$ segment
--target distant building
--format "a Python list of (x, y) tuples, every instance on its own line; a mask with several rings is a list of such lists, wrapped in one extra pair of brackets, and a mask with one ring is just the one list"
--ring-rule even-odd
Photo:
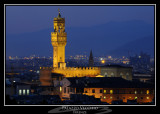
[(21, 96), (22, 95), (30, 95), (31, 91), (31, 85), (22, 83), (17, 83), (16, 90), (16, 94)]
[(13, 96), (14, 100), (15, 98), (18, 104), (20, 104), (25, 105), (23, 104), (27, 105), (26, 104), (28, 105), (35, 104), (33, 105), (38, 104), (44, 105), (49, 104), (62, 104), (61, 100), (60, 99), (59, 95), (30, 95), (26, 96)]
[(59, 86), (59, 82), (64, 78), (64, 75), (57, 73), (52, 73), (52, 72), (51, 68), (47, 68), (49, 69), (41, 69), (40, 76), (40, 80), (41, 84), (39, 85), (44, 86), (52, 86), (56, 87)]
[(57, 95), (61, 96), (61, 87), (59, 86), (60, 87), (48, 86), (39, 86), (36, 88), (40, 90), (39, 91), (38, 94), (41, 95)]
[(61, 81), (62, 87), (62, 100), (69, 99), (72, 94), (82, 94), (90, 96), (94, 96), (96, 98), (100, 98), (102, 102), (112, 103), (112, 101), (116, 101), (121, 100), (125, 103), (127, 103), (128, 100), (136, 100), (138, 104), (139, 103), (144, 103), (151, 102), (154, 98), (154, 87), (152, 84), (148, 84), (139, 82), (136, 82), (125, 80), (119, 77), (84, 77), (78, 78), (65, 78)]
[(16, 89), (15, 85), (13, 86), (10, 84), (6, 84), (5, 89), (5, 95), (7, 95), (11, 96), (16, 94)]
[(30, 95), (31, 93), (31, 86), (32, 85), (23, 83), (17, 82), (12, 83), (14, 84), (7, 84), (6, 87), (6, 95), (11, 95), (9, 96), (17, 95), (21, 95), (19, 96), (26, 95)]
[(142, 82), (146, 82), (151, 83), (149, 82), (155, 78), (150, 74), (148, 74), (144, 73), (146, 74), (142, 73), (136, 72), (133, 74), (133, 80), (137, 80)]
[(128, 100), (136, 100), (138, 104), (139, 103), (143, 103), (152, 102), (152, 101), (154, 98), (154, 87), (153, 85), (141, 83), (130, 81), (125, 80), (121, 78), (116, 77), (112, 77), (108, 78), (104, 77), (105, 78), (99, 78), (95, 79), (100, 81), (96, 83), (88, 83), (86, 87), (84, 87), (84, 93), (82, 93), (90, 96), (94, 96), (96, 98), (100, 98), (102, 102), (106, 102), (110, 104), (113, 102), (111, 101), (117, 101), (121, 100), (125, 103), (127, 103)]
[(130, 58), (130, 64), (133, 68), (133, 70), (137, 72), (137, 71), (141, 72), (145, 72), (150, 70), (150, 55), (149, 55), (145, 53), (141, 52), (139, 56), (135, 55), (137, 56), (131, 57)]
[(117, 65), (104, 65), (106, 66), (102, 66), (101, 69), (101, 75), (107, 77), (120, 77), (127, 80), (132, 80), (132, 67), (129, 67)]

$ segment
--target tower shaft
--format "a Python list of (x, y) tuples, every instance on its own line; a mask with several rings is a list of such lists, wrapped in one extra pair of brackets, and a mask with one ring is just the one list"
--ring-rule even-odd
[(53, 48), (53, 67), (56, 68), (60, 67), (63, 68), (66, 66), (65, 59), (65, 48), (67, 41), (67, 35), (65, 31), (65, 18), (61, 18), (60, 11), (58, 17), (54, 18), (54, 23), (53, 21), (54, 25), (53, 24), (54, 28), (54, 32), (51, 32), (51, 41)]

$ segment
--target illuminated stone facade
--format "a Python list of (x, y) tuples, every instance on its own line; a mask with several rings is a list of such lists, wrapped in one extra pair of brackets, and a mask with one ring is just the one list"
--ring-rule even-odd
[(114, 101), (122, 100), (122, 102), (127, 103), (127, 100), (136, 100), (137, 103), (143, 103), (152, 102), (152, 101), (154, 98), (154, 89), (152, 88), (147, 89), (149, 88), (84, 88), (84, 92), (83, 94), (90, 96), (94, 96), (96, 98), (100, 98), (102, 102), (106, 102), (111, 104), (113, 100)]
[(64, 75), (64, 77), (84, 77), (86, 76), (91, 77), (95, 77), (100, 74), (100, 68), (98, 67), (73, 67), (57, 68), (47, 67), (44, 67), (40, 68), (40, 79), (41, 85), (47, 86), (52, 85), (52, 81), (53, 77), (52, 76), (51, 77), (52, 73), (56, 73)]
[[(153, 85), (148, 84), (139, 82), (139, 83), (122, 79), (123, 78), (113, 77), (103, 77), (99, 78), (91, 77), (84, 77), (80, 78), (65, 78), (61, 81), (62, 89), (62, 98), (69, 99), (71, 94), (81, 94), (90, 96), (94, 96), (95, 98), (99, 98), (102, 102), (106, 102), (110, 104), (111, 104), (115, 101), (123, 101), (121, 102), (126, 103), (130, 100), (135, 101), (140, 104), (143, 103), (149, 103), (153, 101), (155, 96), (155, 93)], [(82, 91), (78, 91), (79, 88)], [(104, 83), (105, 82), (107, 83)]]
[(54, 18), (54, 32), (51, 32), (51, 41), (53, 48), (53, 68), (60, 68), (58, 67), (64, 68), (66, 67), (65, 58), (65, 48), (67, 41), (67, 35), (65, 31), (65, 18), (61, 18), (60, 11), (58, 17)]
[(53, 66), (52, 68), (46, 67), (40, 68), (40, 80), (42, 85), (51, 85), (51, 73), (58, 73), (64, 75), (64, 77), (81, 77), (85, 76), (94, 77), (100, 74), (100, 68), (96, 67), (66, 67), (65, 58), (65, 48), (67, 41), (67, 33), (65, 31), (65, 18), (62, 18), (60, 13), (60, 11), (58, 15), (55, 19), (54, 17), (54, 25), (53, 23), (54, 28), (54, 32), (51, 32), (51, 41), (53, 48)]
[(120, 77), (127, 80), (132, 80), (132, 67), (126, 67), (118, 65), (106, 65), (102, 67), (101, 66), (101, 71), (100, 71), (102, 76), (107, 77)]

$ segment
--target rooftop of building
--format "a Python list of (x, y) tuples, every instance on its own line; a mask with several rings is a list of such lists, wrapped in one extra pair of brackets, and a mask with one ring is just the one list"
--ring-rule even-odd
[(86, 88), (154, 88), (154, 84), (150, 84), (136, 81), (129, 81), (119, 77), (84, 77), (78, 78), (80, 77), (77, 77), (73, 78), (67, 78), (71, 83), (70, 87), (71, 85), (71, 87)]
[(54, 77), (63, 77), (65, 75), (58, 73), (51, 73), (51, 77), (53, 78)]
[(129, 66), (124, 66), (116, 64), (111, 64), (102, 66), (100, 67), (104, 68), (102, 67), (107, 67), (120, 68), (133, 68)]

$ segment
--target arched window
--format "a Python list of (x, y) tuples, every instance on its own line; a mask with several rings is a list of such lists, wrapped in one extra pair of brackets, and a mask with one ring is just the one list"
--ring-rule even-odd
[(114, 77), (114, 73), (112, 71), (111, 76), (112, 77)]
[(104, 75), (106, 78), (108, 74), (107, 73), (106, 71)]
[(122, 71), (120, 74), (120, 77), (124, 76), (123, 75)]
[(126, 75), (126, 79), (129, 79), (129, 73), (127, 71)]

